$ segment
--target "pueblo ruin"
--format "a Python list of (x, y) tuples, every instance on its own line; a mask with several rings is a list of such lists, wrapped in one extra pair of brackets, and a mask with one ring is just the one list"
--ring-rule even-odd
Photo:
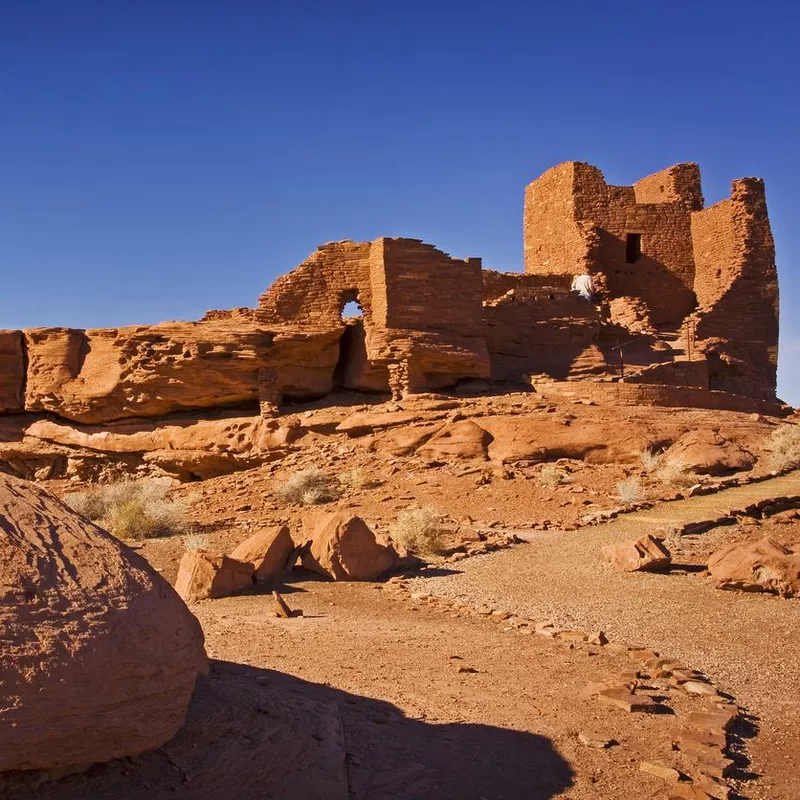
[[(483, 270), (479, 258), (456, 259), (420, 240), (382, 237), (370, 242), (339, 241), (322, 245), (302, 265), (282, 276), (259, 298), (258, 307), (208, 312), (202, 320), (110, 329), (43, 328), (0, 332), (0, 411), (7, 414), (26, 412), (92, 425), (134, 417), (157, 417), (174, 412), (259, 404), (264, 414), (274, 413), (285, 400), (324, 396), (337, 388), (402, 396), (445, 389), (471, 379), (509, 385), (535, 379), (624, 383), (630, 398), (703, 407), (738, 407), (744, 398), (775, 401), (778, 330), (778, 284), (763, 182), (753, 177), (733, 181), (731, 197), (705, 209), (698, 165), (680, 164), (626, 186), (608, 186), (597, 167), (569, 161), (551, 169), (526, 187), (524, 207), (524, 274)], [(570, 289), (575, 275), (590, 274), (597, 294), (588, 302)], [(360, 306), (361, 316), (343, 319), (342, 311), (351, 300)], [(630, 384), (663, 388), (653, 392), (632, 389)]]
[[(776, 399), (778, 288), (763, 182), (753, 177), (735, 180), (730, 198), (705, 209), (697, 164), (680, 164), (627, 186), (608, 186), (597, 167), (572, 161), (552, 168), (525, 188), (523, 272), (484, 271), (479, 258), (456, 259), (417, 239), (395, 238), (327, 243), (261, 295), (257, 307), (208, 312), (202, 320), (108, 329), (43, 328), (0, 331), (0, 727), (0, 796), (15, 800), (202, 798), (209, 800), (488, 797), (728, 798), (758, 775), (760, 796), (794, 797), (800, 716), (794, 700), (800, 614), (800, 429), (797, 412)], [(746, 715), (759, 720), (756, 741), (741, 723)]]

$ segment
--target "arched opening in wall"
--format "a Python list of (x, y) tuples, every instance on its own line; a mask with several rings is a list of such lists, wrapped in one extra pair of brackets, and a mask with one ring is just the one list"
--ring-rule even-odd
[(346, 321), (346, 320), (358, 317), (363, 317), (363, 309), (357, 300), (351, 300), (346, 302), (341, 313), (341, 318)]
[(334, 374), (334, 387), (370, 391), (381, 390), (378, 386), (373, 386), (376, 382), (373, 370), (367, 359), (366, 344), (365, 313), (358, 299), (358, 290), (353, 289), (342, 292), (339, 299), (340, 317), (345, 327), (339, 343), (339, 356)]

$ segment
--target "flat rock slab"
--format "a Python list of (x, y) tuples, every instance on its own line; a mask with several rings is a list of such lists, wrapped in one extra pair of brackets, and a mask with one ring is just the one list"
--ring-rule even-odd
[(632, 713), (636, 712), (643, 713), (654, 713), (659, 710), (659, 706), (651, 697), (644, 695), (636, 695), (624, 690), (614, 688), (602, 690), (598, 693), (598, 698), (600, 702), (620, 709), (627, 712)]

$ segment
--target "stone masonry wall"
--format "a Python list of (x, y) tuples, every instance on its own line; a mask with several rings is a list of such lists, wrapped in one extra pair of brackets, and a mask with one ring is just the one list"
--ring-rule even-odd
[(21, 331), (5, 330), (0, 330), (0, 412), (19, 411), (23, 409), (26, 371), (26, 358), (24, 348), (24, 339)]
[[(679, 165), (641, 180), (633, 187), (608, 186), (598, 169), (588, 164), (570, 162), (553, 168), (527, 187), (524, 217), (525, 269), (528, 274), (599, 272), (605, 274), (610, 297), (629, 295), (641, 297), (650, 307), (652, 321), (658, 324), (678, 324), (695, 306), (693, 291), (694, 269), (690, 211), (702, 203), (698, 170), (695, 164)], [(639, 234), (641, 238), (641, 257), (631, 264), (626, 261), (626, 234)]]
[(266, 292), (261, 295), (256, 315), (258, 321), (269, 324), (300, 323), (310, 327), (329, 329), (341, 326), (341, 312), (346, 302), (357, 299), (367, 319), (371, 316), (370, 244), (346, 240), (323, 245), (296, 269), (278, 278)]
[(769, 223), (763, 181), (754, 177), (733, 181), (731, 198), (692, 215), (692, 222), (696, 267), (695, 287), (700, 305), (694, 317), (696, 338), (702, 342), (709, 362), (711, 388), (740, 393), (755, 397), (770, 398), (775, 396), (778, 347), (778, 287), (774, 245)]

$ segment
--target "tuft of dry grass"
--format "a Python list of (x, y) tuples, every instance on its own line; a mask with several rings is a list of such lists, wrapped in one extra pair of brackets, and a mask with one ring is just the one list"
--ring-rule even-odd
[(549, 488), (554, 488), (568, 482), (568, 473), (564, 470), (553, 465), (546, 465), (541, 468), (538, 476), (540, 485)]
[(184, 536), (182, 540), (184, 546), (186, 550), (203, 550), (207, 549), (208, 541), (209, 537), (207, 533), (202, 533), (195, 530)]
[(391, 538), (412, 553), (424, 555), (442, 553), (443, 545), (441, 527), (441, 516), (436, 509), (430, 506), (409, 506), (399, 513), (395, 523), (391, 530)]
[(277, 501), (286, 504), (291, 503), (305, 505), (314, 505), (332, 501), (338, 498), (339, 494), (329, 477), (315, 466), (307, 469), (296, 472), (283, 482), (274, 488), (272, 493)]
[(697, 476), (690, 470), (678, 459), (667, 459), (662, 461), (655, 472), (656, 478), (663, 483), (679, 488), (685, 488), (694, 485), (697, 481)]
[(635, 477), (631, 477), (616, 483), (616, 487), (619, 499), (622, 503), (634, 503), (639, 501), (644, 497), (639, 479)]
[(649, 447), (644, 449), (640, 455), (640, 462), (643, 470), (648, 473), (654, 472), (660, 465), (662, 461), (662, 453), (658, 453)]
[(342, 486), (357, 490), (371, 488), (378, 485), (378, 481), (370, 477), (362, 467), (358, 467), (342, 473), (338, 477), (338, 481)]
[(63, 499), (72, 509), (90, 519), (98, 522), (118, 538), (132, 540), (165, 536), (182, 532), (185, 528), (185, 503), (168, 497), (172, 481), (166, 478), (150, 478), (141, 480), (125, 481), (97, 486), (89, 490), (67, 494)]
[(767, 447), (770, 452), (770, 465), (777, 470), (795, 468), (800, 467), (800, 425), (791, 423), (784, 423), (774, 429), (767, 441)]

